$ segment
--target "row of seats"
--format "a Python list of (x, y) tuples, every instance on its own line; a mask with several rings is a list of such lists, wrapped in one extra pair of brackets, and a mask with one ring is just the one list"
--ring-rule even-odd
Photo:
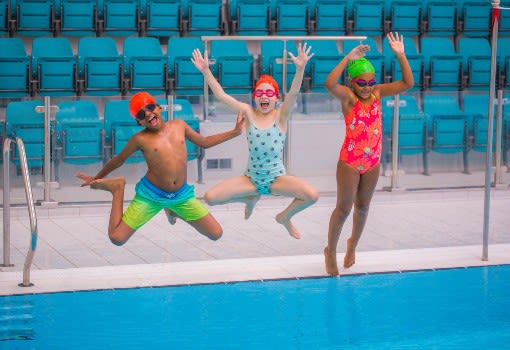
[[(96, 104), (90, 101), (83, 100), (79, 101), (66, 101), (59, 103), (55, 118), (51, 123), (52, 143), (52, 160), (57, 165), (62, 161), (69, 164), (88, 164), (101, 163), (120, 153), (132, 135), (143, 129), (130, 116), (128, 106), (128, 100), (110, 100), (104, 105), (103, 118), (100, 118)], [(36, 107), (44, 105), (43, 101), (35, 100), (30, 101), (12, 102), (7, 105), (5, 124), (5, 135), (11, 137), (20, 137), (24, 142), (27, 156), (28, 166), (33, 169), (42, 169), (44, 158), (44, 114), (36, 111)], [(184, 119), (195, 131), (200, 132), (198, 119), (194, 116), (191, 105), (187, 100), (175, 99), (173, 107), (173, 118)], [(202, 150), (187, 140), (188, 160), (200, 158), (202, 154)], [(138, 150), (127, 160), (131, 163), (144, 161), (143, 154)], [(16, 147), (12, 158), (19, 171), (20, 161), (18, 151)], [(168, 112), (164, 111), (161, 116), (167, 121)], [(166, 100), (157, 100), (162, 105), (167, 105)]]
[[(33, 38), (30, 57), (26, 52), (24, 44), (19, 38), (0, 38), (0, 97), (75, 95), (123, 95), (142, 90), (147, 90), (155, 94), (199, 95), (203, 93), (203, 77), (190, 60), (194, 48), (204, 49), (204, 44), (198, 37), (170, 38), (165, 54), (158, 39), (151, 37), (128, 37), (123, 42), (123, 53), (119, 54), (116, 42), (110, 37), (85, 37), (79, 39), (75, 55), (68, 38)], [(448, 37), (422, 37), (418, 42), (406, 36), (404, 43), (415, 80), (415, 90), (438, 90), (487, 89), (490, 79), (490, 59), (491, 49), (487, 39), (466, 37), (459, 40), (457, 45)], [(210, 42), (210, 58), (212, 71), (228, 93), (235, 94), (250, 93), (254, 81), (259, 74), (271, 74), (282, 85), (284, 42), (277, 40), (261, 41), (260, 53), (255, 56), (248, 51), (248, 43), (242, 40), (220, 41)], [(314, 54), (306, 69), (303, 91), (325, 92), (324, 81), (341, 56), (360, 43), (356, 41), (345, 41), (339, 46), (334, 40), (310, 41)], [(371, 46), (371, 50), (367, 55), (377, 69), (377, 81), (386, 82), (401, 78), (401, 69), (385, 37), (382, 41), (381, 50), (375, 39), (369, 38), (364, 42)], [(500, 38), (498, 44), (498, 88), (510, 88), (510, 38)], [(288, 59), (287, 70), (288, 74), (287, 87), (291, 84), (295, 68)], [(294, 41), (287, 41), (286, 50), (295, 54), (297, 50)]]
[[(285, 0), (85, 0), (0, 0), (2, 12), (0, 16), (1, 31), (10, 35), (14, 34), (39, 36), (51, 34), (80, 35), (102, 34), (127, 36), (135, 34), (155, 36), (214, 35), (226, 34), (257, 35), (277, 34), (282, 35), (343, 35), (347, 34), (378, 35), (390, 31), (398, 31), (408, 35), (418, 35), (431, 32), (435, 35), (455, 35), (460, 33), (488, 37), (491, 15), (490, 1), (474, 0), (451, 1), (443, 0)], [(501, 32), (510, 33), (510, 13), (502, 11)]]
[[(423, 173), (429, 175), (428, 156), (431, 151), (439, 153), (462, 153), (464, 172), (469, 174), (469, 159), (468, 155), (469, 151), (486, 152), (487, 140), (489, 99), (487, 94), (463, 93), (459, 94), (428, 94), (420, 98), (412, 95), (400, 96), (399, 105), (399, 155), (404, 156), (421, 154), (423, 159)], [(392, 135), (392, 118), (395, 105), (394, 97), (385, 97), (382, 102), (384, 129), (383, 168), (391, 157), (390, 147)], [(510, 99), (505, 98), (503, 102), (502, 147), (503, 161), (508, 167), (508, 152), (510, 148)], [(496, 142), (496, 126), (494, 122), (493, 146)], [(494, 109), (494, 118), (497, 113)]]

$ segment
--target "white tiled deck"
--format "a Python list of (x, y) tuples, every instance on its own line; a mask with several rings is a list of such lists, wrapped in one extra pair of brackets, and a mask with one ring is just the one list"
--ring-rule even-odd
[[(121, 248), (110, 243), (105, 232), (109, 213), (109, 205), (85, 206), (64, 206), (57, 209), (38, 209), (39, 240), (30, 278), (35, 285), (27, 288), (17, 287), (22, 280), (23, 261), (29, 245), (29, 223), (25, 213), (27, 208), (13, 208), (11, 222), (11, 261), (16, 266), (0, 268), (0, 295), (65, 291), (153, 286), (325, 276), (322, 248), (326, 245), (328, 220), (335, 203), (331, 180), (325, 185), (310, 179), (323, 193), (319, 202), (296, 216), (294, 221), (304, 237), (300, 240), (292, 239), (273, 217), (291, 200), (275, 197), (261, 199), (252, 217), (247, 221), (243, 219), (243, 209), (239, 204), (214, 207), (210, 210), (224, 227), (224, 235), (219, 241), (211, 241), (195, 232), (191, 227), (180, 221), (173, 227), (168, 224), (162, 213), (142, 228)], [(491, 192), (489, 262), (481, 261), (482, 245), (484, 192), (482, 188), (467, 188), (448, 190), (404, 191), (386, 192), (379, 190), (375, 194), (368, 222), (358, 248), (357, 263), (348, 270), (341, 270), (341, 275), (378, 272), (501, 264), (510, 264), (510, 187), (506, 185)], [(352, 223), (350, 219), (345, 225), (339, 246), (339, 262), (343, 261), (343, 253)], [(389, 179), (381, 178), (380, 188)], [(202, 194), (204, 189), (199, 186), (197, 193)]]

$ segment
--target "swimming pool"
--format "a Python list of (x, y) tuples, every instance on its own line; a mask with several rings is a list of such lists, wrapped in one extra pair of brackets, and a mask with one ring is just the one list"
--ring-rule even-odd
[(338, 278), (326, 278), (134, 289), (14, 296), (0, 297), (0, 349), (301, 349), (506, 349), (510, 343), (510, 264), (489, 267), (350, 276)]

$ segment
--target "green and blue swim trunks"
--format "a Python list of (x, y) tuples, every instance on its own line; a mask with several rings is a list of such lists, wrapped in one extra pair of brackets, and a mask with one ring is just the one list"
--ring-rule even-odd
[(136, 193), (134, 198), (125, 211), (122, 220), (130, 227), (136, 230), (146, 223), (160, 211), (165, 208), (168, 208), (185, 221), (193, 221), (198, 220), (204, 217), (208, 214), (208, 210), (201, 202), (196, 199), (194, 186), (186, 183), (176, 192), (167, 192), (157, 187), (153, 184), (144, 176), (137, 184), (135, 188)]

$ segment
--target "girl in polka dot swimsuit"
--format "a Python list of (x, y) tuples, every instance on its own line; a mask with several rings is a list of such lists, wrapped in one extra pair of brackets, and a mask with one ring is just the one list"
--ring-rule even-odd
[(212, 188), (205, 195), (205, 201), (211, 205), (225, 204), (231, 202), (240, 202), (245, 204), (245, 219), (249, 218), (260, 196), (271, 194), (285, 196), (294, 198), (287, 208), (276, 216), (276, 221), (284, 226), (292, 237), (299, 239), (300, 233), (290, 220), (294, 215), (315, 203), (318, 199), (318, 192), (303, 180), (286, 174), (282, 159), (287, 129), (287, 122), (298, 95), (301, 85), (306, 64), (311, 57), (310, 52), (310, 46), (298, 44), (298, 56), (288, 53), (296, 68), (296, 72), (289, 91), (280, 107), (276, 108), (279, 97), (279, 90), (276, 82), (271, 76), (262, 75), (255, 85), (253, 93), (255, 108), (248, 104), (237, 100), (226, 93), (211, 73), (206, 50), (203, 57), (199, 49), (194, 50), (192, 61), (199, 71), (203, 73), (205, 80), (218, 100), (228, 106), (235, 112), (241, 111), (245, 117), (245, 126), (249, 150), (249, 156), (247, 169), (244, 175), (225, 180)]

